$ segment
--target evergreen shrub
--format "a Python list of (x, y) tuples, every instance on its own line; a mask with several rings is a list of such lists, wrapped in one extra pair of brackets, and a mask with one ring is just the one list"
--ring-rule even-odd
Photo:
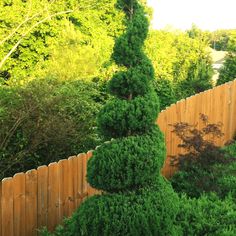
[(138, 136), (131, 136), (124, 138), (114, 139), (108, 143), (105, 143), (94, 152), (93, 158), (90, 159), (88, 164), (91, 168), (88, 168), (88, 180), (91, 186), (111, 192), (122, 191), (126, 189), (135, 190), (141, 186), (155, 182), (158, 177), (159, 179), (159, 172), (164, 162), (164, 158), (166, 154), (163, 135), (157, 126), (153, 126), (153, 130), (144, 135)]
[[(72, 216), (72, 217), (65, 220), (63, 226), (58, 226), (53, 235), (70, 236), (79, 235), (107, 236), (120, 235), (120, 236), (127, 235), (137, 236), (138, 235), (164, 235), (178, 236), (179, 228), (173, 225), (173, 220), (177, 214), (179, 201), (177, 196), (173, 191), (169, 182), (161, 177), (155, 183), (154, 185), (133, 191), (129, 191), (113, 193), (108, 193), (101, 195), (96, 195), (86, 200)], [(40, 232), (45, 236), (51, 235), (47, 230)], [(161, 189), (161, 191), (157, 191), (157, 189)]]
[(179, 235), (198, 236), (232, 236), (236, 235), (236, 206), (235, 202), (232, 197), (228, 197), (222, 200), (214, 194), (203, 195), (199, 198), (189, 198), (185, 195), (181, 196), (180, 201), (180, 209), (177, 216), (176, 220), (176, 224), (178, 225), (182, 232), (179, 232)]
[(233, 80), (236, 79), (236, 57), (235, 53), (232, 52), (228, 54), (222, 68), (220, 69), (219, 74), (219, 79), (217, 81), (217, 85), (220, 85)]
[(154, 77), (154, 71), (151, 63), (143, 51), (143, 44), (148, 32), (148, 19), (140, 2), (136, 0), (119, 0), (117, 6), (125, 12), (127, 29), (125, 33), (117, 39), (114, 47), (113, 58), (118, 65), (126, 67), (122, 72), (117, 72), (113, 77), (108, 86), (111, 94), (115, 95), (115, 98), (108, 102), (101, 110), (98, 116), (98, 130), (108, 141), (96, 149), (87, 166), (87, 181), (95, 188), (102, 190), (103, 194), (99, 196), (93, 196), (85, 201), (74, 214), (71, 226), (74, 230), (71, 235), (128, 235), (158, 235), (163, 236), (175, 234), (174, 220), (178, 210), (178, 197), (167, 180), (164, 180), (160, 173), (166, 154), (163, 136), (156, 124), (156, 120), (159, 112), (159, 101), (152, 84)]
[(147, 235), (160, 236), (175, 235), (176, 231), (174, 223), (178, 208), (178, 196), (173, 190), (169, 182), (161, 176), (160, 171), (165, 159), (166, 152), (163, 135), (156, 124), (157, 116), (159, 112), (159, 101), (151, 82), (154, 78), (153, 68), (151, 62), (145, 55), (142, 47), (148, 31), (148, 22), (142, 5), (136, 0), (118, 0), (118, 7), (125, 11), (126, 15), (127, 30), (121, 37), (117, 39), (114, 48), (113, 58), (117, 64), (126, 67), (126, 71), (118, 72), (114, 75), (109, 85), (110, 93), (117, 96), (107, 103), (98, 115), (98, 128), (100, 132), (108, 141), (99, 146), (94, 152), (87, 166), (87, 179), (90, 185), (102, 191), (102, 195), (96, 195), (84, 201), (71, 218), (66, 222), (64, 227), (60, 227), (55, 235), (108, 236), (140, 236)]
[(169, 81), (171, 80), (163, 79), (157, 79), (153, 82), (155, 91), (159, 96), (160, 104), (160, 110), (164, 110), (167, 107), (176, 102), (175, 90), (174, 87), (173, 82)]

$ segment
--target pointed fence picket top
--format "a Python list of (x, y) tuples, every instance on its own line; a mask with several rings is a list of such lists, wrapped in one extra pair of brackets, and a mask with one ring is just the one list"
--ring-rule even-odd
[[(64, 216), (70, 216), (75, 209), (81, 204), (83, 200), (89, 196), (101, 193), (90, 186), (86, 180), (86, 175), (87, 161), (93, 155), (91, 150), (87, 154), (83, 153), (60, 161), (52, 163), (47, 166), (41, 166), (34, 170), (30, 170), (25, 173), (14, 174), (13, 178), (6, 178), (0, 181), (0, 236), (29, 236), (38, 234), (38, 229), (45, 226), (52, 231), (57, 224), (61, 223)], [(177, 146), (182, 141), (172, 133), (172, 127), (168, 124), (173, 124), (179, 122), (186, 122), (192, 124), (197, 124), (200, 129), (199, 116), (200, 113), (207, 115), (211, 123), (223, 122), (222, 130), (225, 135), (220, 140), (215, 140), (217, 145), (222, 145), (230, 139), (234, 138), (236, 131), (236, 80), (235, 80), (209, 90), (205, 91), (189, 98), (183, 99), (160, 113), (157, 122), (160, 128), (165, 135), (167, 151), (167, 156), (165, 164), (162, 170), (163, 175), (169, 177), (176, 171), (176, 167), (170, 166), (170, 155), (177, 155), (183, 151)]]

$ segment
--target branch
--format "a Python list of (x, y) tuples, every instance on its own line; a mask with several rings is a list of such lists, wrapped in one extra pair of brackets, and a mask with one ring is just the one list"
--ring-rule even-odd
[(28, 116), (22, 116), (24, 117), (19, 117), (13, 125), (9, 132), (8, 132), (0, 145), (0, 149), (5, 149), (7, 146), (10, 139), (14, 133), (17, 129), (27, 117)]
[[(46, 7), (41, 11), (37, 13), (30, 17), (29, 18), (31, 7), (32, 0), (30, 3), (30, 8), (27, 14), (27, 15), (26, 19), (19, 24), (8, 36), (1, 41), (0, 42), (0, 47), (3, 44), (13, 36), (21, 27), (29, 21), (35, 18), (40, 15), (46, 10), (47, 10), (47, 7)], [(53, 0), (48, 4), (52, 5), (53, 4), (55, 0)]]
[(0, 69), (2, 68), (5, 62), (11, 55), (16, 49), (20, 44), (22, 41), (28, 34), (29, 33), (36, 27), (42, 23), (52, 18), (53, 17), (60, 15), (61, 15), (74, 12), (74, 10), (68, 10), (66, 11), (62, 11), (48, 16), (36, 23), (32, 26), (27, 31), (21, 35), (21, 37), (12, 48), (2, 60), (1, 59), (0, 65)]

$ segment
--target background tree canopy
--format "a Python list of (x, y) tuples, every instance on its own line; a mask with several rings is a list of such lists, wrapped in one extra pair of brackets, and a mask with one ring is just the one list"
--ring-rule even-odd
[[(9, 1), (1, 0), (0, 7), (1, 20), (0, 29), (0, 65), (1, 77), (12, 84), (49, 73), (58, 73), (58, 67), (61, 71), (60, 76), (68, 78), (76, 75), (79, 77), (93, 77), (98, 75), (102, 67), (107, 67), (113, 44), (113, 37), (120, 33), (122, 26), (122, 21), (123, 15), (114, 8), (115, 1), (102, 0), (98, 2), (93, 0), (87, 1), (62, 1), (48, 0), (38, 1)], [(68, 69), (68, 62), (71, 69), (66, 71), (70, 74), (65, 76), (66, 72), (60, 69), (66, 66)]]
[[(8, 171), (4, 170), (2, 177), (81, 152), (94, 148), (102, 141), (96, 134), (96, 126), (95, 117), (101, 105), (111, 97), (107, 92), (107, 83), (115, 72), (127, 70), (122, 66), (117, 66), (111, 58), (115, 41), (126, 29), (124, 22), (124, 13), (115, 7), (117, 0), (62, 0), (58, 1), (52, 0), (35, 1), (31, 0), (0, 0), (0, 153), (2, 168), (9, 165)], [(187, 32), (154, 30), (150, 30), (145, 45), (145, 52), (152, 61), (155, 72), (153, 83), (155, 92), (159, 95), (161, 110), (178, 100), (212, 87), (212, 71), (209, 50), (212, 35), (194, 27)], [(150, 20), (152, 15), (151, 9), (147, 7), (145, 0), (141, 1)], [(234, 40), (230, 38), (228, 45), (233, 48)]]

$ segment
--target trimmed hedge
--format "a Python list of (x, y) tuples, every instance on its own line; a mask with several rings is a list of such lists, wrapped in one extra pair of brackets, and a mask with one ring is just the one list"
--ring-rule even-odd
[[(133, 236), (142, 235), (165, 236), (169, 235), (173, 236), (178, 235), (179, 229), (174, 224), (173, 220), (178, 211), (178, 207), (179, 201), (177, 196), (173, 191), (169, 183), (161, 177), (159, 177), (158, 181), (154, 186), (141, 189), (137, 191), (127, 191), (124, 193), (108, 193), (100, 196), (96, 195), (90, 198), (81, 204), (80, 208), (74, 213), (72, 217), (64, 221), (64, 226), (59, 226), (53, 235), (62, 236), (73, 236), (77, 235), (92, 236), (119, 236), (129, 235)], [(52, 235), (49, 233), (45, 232), (41, 235)]]
[(127, 30), (121, 37), (117, 39), (114, 47), (113, 58), (118, 65), (125, 66), (126, 70), (115, 73), (108, 87), (111, 94), (116, 96), (113, 100), (109, 101), (98, 114), (98, 131), (106, 138), (112, 140), (100, 146), (94, 153), (87, 166), (87, 179), (90, 185), (105, 192), (102, 196), (95, 196), (85, 201), (77, 211), (74, 235), (164, 235), (174, 235), (175, 229), (173, 224), (178, 208), (178, 199), (177, 195), (167, 181), (163, 181), (160, 172), (166, 155), (164, 138), (155, 122), (160, 109), (159, 100), (153, 88), (154, 72), (153, 66), (143, 51), (143, 43), (147, 36), (148, 28), (148, 20), (145, 15), (143, 6), (136, 0), (119, 0), (118, 4), (126, 13)]
[(141, 235), (158, 235), (163, 236), (170, 235), (174, 235), (175, 229), (173, 224), (173, 220), (178, 211), (178, 198), (167, 181), (164, 181), (160, 176), (159, 183), (152, 187), (148, 187), (138, 191), (121, 193), (107, 194), (100, 196), (95, 196), (87, 200), (85, 204), (82, 204), (76, 216), (77, 222), (76, 231), (73, 235), (97, 236), (104, 235), (130, 235), (134, 236)]
[(138, 96), (131, 100), (119, 99), (114, 99), (108, 102), (101, 110), (98, 115), (98, 129), (102, 135), (109, 139), (114, 138), (125, 137), (129, 135), (141, 134), (149, 131), (153, 125), (156, 119), (157, 115), (159, 111), (159, 101), (157, 96), (153, 93), (149, 93), (144, 96)]
[(130, 236), (157, 235), (161, 236), (174, 235), (175, 231), (174, 221), (178, 210), (178, 197), (168, 182), (161, 177), (160, 171), (166, 155), (163, 135), (155, 123), (159, 110), (159, 100), (152, 86), (154, 75), (152, 64), (145, 55), (142, 47), (148, 31), (148, 20), (145, 15), (143, 6), (136, 0), (118, 0), (118, 6), (126, 12), (127, 31), (115, 43), (113, 57), (116, 63), (126, 67), (126, 71), (116, 73), (109, 85), (110, 92), (117, 97), (105, 104), (98, 116), (98, 127), (100, 134), (108, 139), (115, 138), (96, 149), (87, 166), (87, 181), (94, 187), (104, 191), (103, 195), (91, 197), (84, 202), (58, 235), (109, 236), (113, 235)]
[(110, 192), (129, 190), (136, 189), (140, 186), (148, 185), (156, 181), (159, 176), (161, 167), (164, 163), (164, 157), (166, 156), (166, 152), (163, 135), (157, 126), (154, 126), (150, 132), (141, 136), (130, 136), (126, 138), (115, 139), (102, 145), (94, 152), (93, 157), (89, 160), (87, 178), (91, 186)]

